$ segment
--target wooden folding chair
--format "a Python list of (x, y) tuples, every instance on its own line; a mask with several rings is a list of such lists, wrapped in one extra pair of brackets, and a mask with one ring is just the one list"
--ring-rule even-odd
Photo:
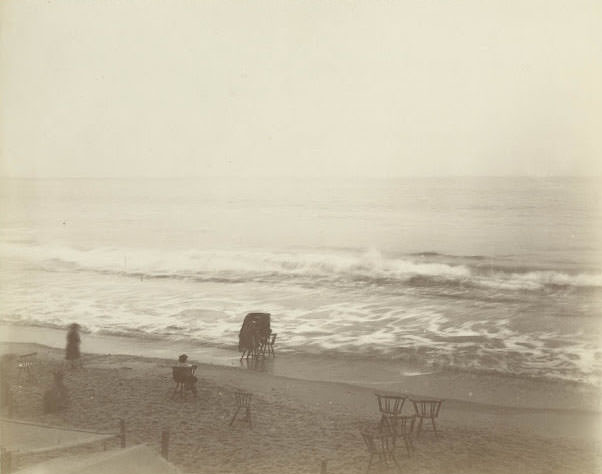
[(404, 415), (392, 417), (390, 420), (393, 426), (393, 428), (396, 438), (402, 438), (409, 457), (414, 450), (413, 439), (413, 435), (416, 418), (416, 415)]
[(258, 358), (260, 357), (265, 358), (266, 352), (269, 354), (269, 347), (270, 335), (266, 334), (264, 335), (257, 336), (258, 338), (258, 343), (256, 346), (256, 350), (254, 354), (255, 357)]
[(387, 425), (391, 430), (393, 427), (390, 419), (400, 416), (405, 401), (408, 397), (401, 395), (395, 395), (380, 393), (375, 393), (378, 401), (379, 410), (381, 414), (380, 425)]
[(378, 463), (387, 467), (390, 459), (401, 473), (401, 468), (395, 456), (395, 433), (387, 426), (379, 424), (375, 426), (365, 426), (360, 429), (360, 433), (363, 439), (369, 454), (368, 464), (366, 470), (366, 474), (370, 472), (375, 457)]
[(422, 430), (423, 422), (424, 419), (430, 419), (432, 424), (432, 430), (437, 437), (439, 434), (436, 427), (435, 420), (438, 416), (443, 400), (412, 400), (418, 421), (419, 419), (417, 430), (417, 437), (419, 437)]
[(33, 383), (37, 380), (33, 371), (34, 363), (32, 359), (38, 352), (32, 352), (34, 353), (25, 354), (17, 357), (17, 384), (21, 384), (24, 380)]
[(248, 422), (250, 428), (252, 429), (251, 408), (251, 404), (252, 394), (247, 392), (239, 391), (235, 391), (236, 410), (231, 420), (229, 425), (232, 426), (239, 413), (241, 409), (245, 409), (245, 418), (242, 420)]
[(269, 356), (271, 354), (273, 357), (275, 354), (274, 349), (274, 345), (277, 335), (276, 333), (274, 333), (269, 336), (269, 338), (267, 344), (267, 352)]

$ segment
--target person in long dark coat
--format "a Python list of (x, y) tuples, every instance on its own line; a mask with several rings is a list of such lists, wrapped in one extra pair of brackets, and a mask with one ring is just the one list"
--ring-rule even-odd
[(187, 354), (183, 354), (178, 357), (178, 362), (177, 367), (187, 367), (192, 369), (191, 373), (185, 377), (185, 387), (191, 390), (196, 397), (197, 393), (197, 389), (196, 385), (198, 380), (194, 374), (196, 370), (197, 366), (189, 363)]
[(69, 330), (67, 334), (66, 357), (65, 355), (66, 360), (70, 361), (72, 369), (79, 365), (81, 366), (80, 349), (80, 343), (81, 341), (79, 333), (79, 324), (74, 323), (69, 326)]

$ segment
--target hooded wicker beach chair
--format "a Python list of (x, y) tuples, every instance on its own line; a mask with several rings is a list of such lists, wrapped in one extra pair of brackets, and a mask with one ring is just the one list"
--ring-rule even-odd
[(269, 348), (271, 340), (270, 313), (250, 313), (245, 316), (243, 324), (239, 333), (239, 352), (241, 352), (241, 361), (245, 355), (247, 359), (250, 357), (255, 358), (260, 357), (264, 357)]

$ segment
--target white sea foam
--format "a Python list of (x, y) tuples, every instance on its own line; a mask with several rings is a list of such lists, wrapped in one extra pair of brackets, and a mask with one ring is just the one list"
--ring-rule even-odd
[(262, 281), (269, 280), (276, 282), (282, 279), (298, 278), (303, 279), (319, 278), (324, 283), (351, 284), (359, 279), (365, 283), (384, 285), (398, 285), (439, 286), (454, 285), (496, 288), (503, 290), (538, 290), (548, 286), (557, 286), (602, 288), (602, 273), (579, 272), (574, 274), (554, 271), (517, 271), (483, 270), (482, 266), (471, 267), (465, 264), (435, 263), (420, 263), (409, 258), (385, 258), (373, 249), (367, 252), (272, 252), (248, 250), (174, 251), (107, 247), (86, 250), (61, 246), (0, 243), (0, 255), (4, 257), (20, 257), (51, 270), (59, 270), (63, 268), (151, 277), (195, 278), (200, 280), (223, 279), (232, 281), (254, 279)]
[[(468, 181), (395, 180), (354, 184), (278, 182), (265, 186), (246, 185), (244, 189), (213, 182), (86, 182), (74, 180), (59, 183), (19, 182), (3, 188), (0, 199), (0, 241), (0, 320), (62, 327), (77, 320), (86, 330), (170, 339), (185, 339), (235, 349), (242, 318), (247, 311), (271, 311), (280, 351), (328, 352), (408, 360), (420, 372), (449, 367), (582, 380), (602, 375), (599, 320), (602, 303), (602, 273), (597, 245), (599, 186), (589, 188), (574, 182), (558, 182), (552, 189), (537, 182), (516, 180)], [(531, 206), (523, 206), (527, 195)]]

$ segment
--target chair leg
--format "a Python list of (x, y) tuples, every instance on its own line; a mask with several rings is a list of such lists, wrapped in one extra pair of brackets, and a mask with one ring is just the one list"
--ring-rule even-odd
[(247, 407), (246, 411), (247, 417), (249, 423), (249, 427), (252, 429), (252, 425), (251, 412), (250, 407)]
[(421, 417), (420, 416), (417, 430), (417, 438), (419, 437), (422, 429), (423, 418)]
[(371, 467), (374, 455), (373, 452), (370, 456), (367, 467), (366, 472), (366, 474), (368, 474), (370, 470), (370, 466)]
[(187, 382), (188, 383), (184, 386), (184, 390), (186, 390), (192, 392), (194, 398), (196, 399), (197, 397), (197, 392), (196, 381), (192, 380), (191, 380)]
[(397, 469), (401, 474), (402, 472), (402, 471), (401, 467), (396, 458), (394, 454), (392, 452), (391, 454), (391, 458), (393, 462), (397, 468)]
[(434, 432), (436, 437), (440, 436), (439, 435), (439, 434), (436, 428), (435, 419), (433, 418), (431, 418), (433, 429)]
[(240, 409), (240, 407), (237, 407), (237, 408), (233, 416), (229, 425), (232, 426), (232, 425), (236, 418)]
[(379, 424), (379, 428), (382, 430), (384, 428), (390, 429), (390, 424), (388, 418), (384, 415), (382, 415)]
[(386, 456), (387, 450), (386, 451), (387, 448), (385, 440), (381, 439), (380, 441), (381, 447), (379, 454), (379, 460), (385, 464), (387, 464)]
[(404, 436), (404, 440), (407, 452), (409, 457), (411, 456), (411, 451), (413, 448), (411, 441), (411, 440), (408, 436)]

